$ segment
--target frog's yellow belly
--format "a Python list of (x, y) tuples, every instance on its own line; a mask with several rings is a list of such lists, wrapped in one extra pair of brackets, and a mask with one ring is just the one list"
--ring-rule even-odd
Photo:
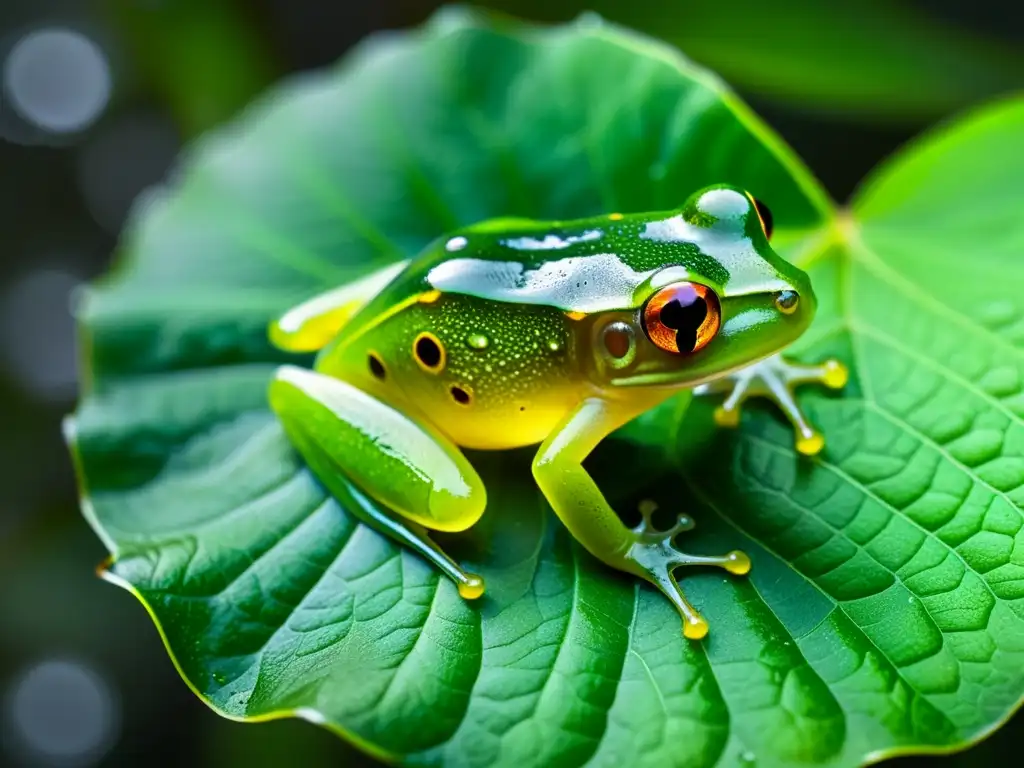
[(580, 398), (574, 388), (552, 385), (545, 391), (537, 391), (524, 398), (499, 398), (489, 401), (474, 392), (474, 401), (468, 407), (460, 406), (452, 407), (445, 403), (438, 403), (431, 398), (421, 398), (412, 393), (410, 398), (431, 421), (457, 444), (466, 448), (480, 450), (501, 450), (536, 444), (543, 441), (578, 403)]

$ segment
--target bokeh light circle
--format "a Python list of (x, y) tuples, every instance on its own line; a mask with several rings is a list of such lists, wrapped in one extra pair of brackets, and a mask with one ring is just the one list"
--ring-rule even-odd
[(47, 401), (65, 401), (75, 397), (77, 386), (77, 342), (75, 324), (71, 309), (73, 294), (82, 281), (77, 275), (60, 268), (41, 268), (26, 273), (17, 278), (0, 293), (0, 362), (6, 374), (19, 382), (25, 391), (37, 399)]
[(49, 28), (29, 32), (14, 44), (4, 64), (3, 80), (6, 99), (22, 118), (40, 128), (53, 133), (70, 133), (84, 130), (101, 115), (110, 98), (112, 86), (111, 71), (106, 57), (97, 44), (81, 33), (69, 29)]
[(96, 764), (110, 748), (119, 729), (119, 707), (108, 683), (91, 668), (75, 661), (60, 659), (48, 659), (26, 670), (14, 682), (6, 698), (5, 734), (18, 754), (32, 764), (78, 768)]

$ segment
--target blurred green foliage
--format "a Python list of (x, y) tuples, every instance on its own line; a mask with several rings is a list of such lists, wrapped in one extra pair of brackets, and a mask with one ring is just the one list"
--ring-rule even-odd
[(596, 0), (585, 3), (539, 0), (482, 0), (486, 6), (537, 19), (562, 19), (587, 9), (670, 42), (744, 92), (840, 120), (917, 123), (935, 119), (989, 97), (1024, 87), (1024, 52), (1020, 47), (941, 20), (926, 12), (926, 4), (915, 5), (899, 0), (847, 0), (841, 3), (810, 0)]
[(170, 2), (140, 2), (136, 0), (101, 0), (105, 13), (129, 51), (135, 75), (144, 80), (146, 89), (162, 100), (176, 120), (184, 136), (192, 136), (220, 123), (232, 115), (280, 74), (281, 66), (271, 45), (242, 2), (231, 0), (174, 0)]

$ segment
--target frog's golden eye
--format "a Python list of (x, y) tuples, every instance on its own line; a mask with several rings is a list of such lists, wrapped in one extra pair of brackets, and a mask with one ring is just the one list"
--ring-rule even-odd
[(688, 354), (698, 351), (709, 343), (718, 331), (721, 323), (721, 312), (719, 299), (713, 290), (699, 283), (679, 282), (661, 288), (649, 298), (643, 309), (643, 328), (650, 341), (663, 350), (677, 354)]
[(774, 227), (773, 220), (773, 216), (770, 209), (761, 201), (755, 198), (751, 198), (753, 201), (755, 209), (759, 217), (763, 231), (767, 239), (771, 239)]

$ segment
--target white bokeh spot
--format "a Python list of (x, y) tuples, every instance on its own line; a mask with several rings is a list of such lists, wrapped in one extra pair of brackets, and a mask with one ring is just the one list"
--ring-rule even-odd
[(104, 53), (95, 42), (79, 32), (61, 28), (48, 28), (27, 33), (13, 46), (4, 64), (3, 81), (6, 99), (24, 120), (53, 133), (70, 133), (85, 129), (99, 117), (110, 99), (112, 84), (110, 68)]
[(57, 268), (44, 268), (23, 274), (0, 293), (0, 364), (5, 364), (7, 371), (28, 393), (41, 400), (65, 400), (75, 397), (77, 380), (76, 333), (71, 308), (72, 295), (81, 282), (78, 276)]
[(50, 659), (31, 667), (14, 682), (6, 698), (4, 731), (17, 753), (32, 765), (76, 767), (95, 765), (111, 747), (119, 729), (119, 708), (108, 684), (98, 673), (83, 664), (63, 659)]

